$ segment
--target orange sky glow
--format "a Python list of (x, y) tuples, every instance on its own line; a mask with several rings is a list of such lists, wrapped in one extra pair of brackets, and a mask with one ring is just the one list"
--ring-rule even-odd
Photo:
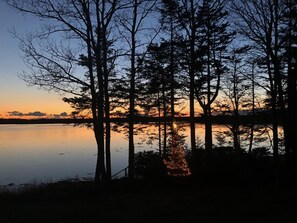
[[(21, 14), (17, 13), (0, 1), (0, 81), (0, 118), (21, 118), (25, 119), (40, 118), (57, 118), (60, 116), (65, 118), (66, 112), (69, 116), (73, 110), (68, 104), (62, 101), (63, 96), (55, 92), (47, 92), (37, 88), (38, 87), (28, 87), (24, 81), (19, 78), (19, 74), (27, 68), (21, 58), (21, 51), (19, 47), (18, 40), (14, 38), (9, 30), (13, 28), (20, 33), (24, 33), (35, 29), (39, 21), (35, 18), (29, 16), (23, 17)], [(176, 112), (180, 112), (188, 116), (189, 106), (189, 101), (185, 99), (184, 104), (175, 107)], [(195, 111), (195, 116), (199, 116), (201, 113), (201, 109), (196, 100)]]

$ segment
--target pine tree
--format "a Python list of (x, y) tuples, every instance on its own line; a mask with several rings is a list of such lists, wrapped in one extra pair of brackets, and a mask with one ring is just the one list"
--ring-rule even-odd
[[(141, 60), (139, 65), (142, 82), (144, 86), (144, 91), (142, 96), (143, 98), (141, 106), (144, 110), (146, 114), (153, 116), (162, 117), (167, 118), (169, 110), (169, 93), (170, 88), (169, 83), (169, 75), (166, 69), (166, 56), (164, 55), (165, 51), (164, 45), (160, 44), (150, 44), (147, 48), (147, 53), (145, 57)], [(163, 127), (163, 152), (161, 147), (161, 124), (160, 119), (158, 123), (159, 131), (159, 149), (160, 155), (166, 154), (167, 140), (167, 124), (164, 120)]]
[(199, 40), (200, 49), (199, 50), (200, 60), (203, 65), (199, 73), (196, 74), (195, 81), (195, 90), (196, 98), (203, 110), (203, 114), (205, 119), (205, 147), (209, 152), (212, 148), (212, 138), (211, 107), (219, 92), (221, 76), (226, 72), (226, 68), (223, 63), (224, 54), (226, 54), (228, 45), (234, 37), (234, 33), (228, 31), (229, 24), (227, 21), (228, 12), (224, 10), (224, 1), (216, 0), (204, 0), (199, 12), (200, 17), (197, 30), (198, 32), (197, 36)]

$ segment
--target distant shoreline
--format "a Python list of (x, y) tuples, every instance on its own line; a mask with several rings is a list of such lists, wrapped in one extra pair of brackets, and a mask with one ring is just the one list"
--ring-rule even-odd
[[(242, 125), (254, 123), (255, 124), (271, 124), (273, 119), (272, 120), (272, 115), (268, 114), (261, 114), (254, 116), (248, 115), (240, 116), (237, 120), (232, 116), (212, 116), (211, 122), (214, 124), (230, 124), (237, 123)], [(74, 119), (66, 118), (64, 119), (0, 119), (0, 124), (83, 124), (92, 123), (92, 119)], [(173, 118), (169, 117), (156, 117), (136, 116), (134, 119), (134, 123), (145, 124), (151, 123), (166, 122), (171, 122)], [(129, 121), (129, 118), (116, 118), (114, 117), (109, 119), (111, 123), (125, 123)], [(190, 117), (175, 117), (173, 121), (180, 122), (190, 122)], [(205, 123), (205, 117), (195, 117), (195, 123), (199, 123), (201, 124)]]

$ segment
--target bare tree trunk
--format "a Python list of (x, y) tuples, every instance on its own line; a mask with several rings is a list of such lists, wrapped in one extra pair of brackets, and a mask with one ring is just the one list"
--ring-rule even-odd
[[(234, 149), (237, 151), (239, 151), (240, 147), (240, 131), (239, 127), (240, 129), (239, 122), (239, 103), (235, 97), (235, 102), (234, 117), (233, 132), (234, 138), (233, 136), (234, 140)], [(237, 96), (238, 95), (234, 96), (237, 97)]]
[(211, 152), (212, 148), (212, 128), (211, 117), (207, 116), (209, 117), (206, 117), (205, 128), (205, 148), (208, 154), (208, 156)]
[(164, 157), (167, 153), (167, 125), (166, 121), (164, 121), (163, 126), (163, 155)]
[(204, 112), (205, 118), (205, 147), (208, 157), (211, 153), (212, 147), (212, 124), (210, 108), (207, 104)]
[[(239, 127), (237, 123), (235, 123), (233, 126), (233, 134), (234, 142), (233, 146), (236, 151), (239, 151), (240, 147), (239, 132)], [(236, 120), (234, 121), (236, 122)]]
[(98, 184), (102, 182), (104, 183), (106, 178), (105, 164), (104, 155), (104, 137), (102, 129), (103, 129), (103, 122), (98, 121), (100, 122), (95, 121), (94, 124), (94, 126), (98, 126), (99, 127), (94, 127), (94, 131), (97, 144), (98, 153), (97, 154), (97, 159), (95, 177), (95, 183)]
[[(162, 146), (161, 131), (161, 120), (160, 122), (161, 114), (161, 106), (160, 99), (159, 90), (158, 92), (157, 98), (158, 102), (158, 119), (159, 117), (158, 126), (158, 142), (159, 152), (159, 156), (162, 157)], [(164, 151), (163, 152), (163, 156), (165, 156)]]
[(234, 138), (233, 136), (234, 142), (234, 149), (239, 152), (240, 146), (239, 121), (239, 103), (237, 87), (237, 80), (236, 76), (237, 70), (237, 64), (235, 64), (233, 76), (233, 85), (234, 103), (234, 117), (233, 132)]
[[(95, 183), (99, 183), (103, 181), (104, 182), (106, 178), (105, 164), (104, 153), (104, 133), (103, 114), (104, 116), (103, 107), (103, 77), (101, 67), (97, 59), (96, 61), (96, 67), (98, 80), (98, 84), (99, 96), (97, 96), (95, 85), (95, 80), (93, 72), (92, 52), (92, 48), (91, 44), (94, 39), (92, 31), (92, 25), (91, 20), (89, 16), (87, 5), (84, 5), (84, 9), (86, 13), (87, 31), (87, 37), (88, 65), (91, 85), (92, 105), (93, 124), (93, 128), (97, 144), (97, 159), (95, 177)], [(99, 59), (101, 50), (98, 47), (95, 52), (96, 57)]]
[(275, 16), (274, 25), (274, 33), (275, 31), (274, 40), (274, 54), (272, 54), (272, 62), (274, 66), (275, 78), (275, 82), (277, 87), (277, 91), (279, 100), (280, 108), (280, 116), (282, 120), (284, 136), (285, 150), (289, 149), (289, 147), (287, 143), (288, 132), (287, 131), (286, 112), (285, 105), (283, 88), (280, 67), (280, 60), (278, 52), (279, 53), (280, 49), (279, 44), (280, 46), (279, 39), (279, 0), (274, 0), (274, 12)]
[(251, 154), (253, 145), (254, 131), (254, 125), (255, 109), (255, 82), (254, 77), (255, 79), (254, 74), (254, 62), (252, 65), (252, 117), (251, 124), (250, 139), (248, 153)]
[(129, 117), (129, 161), (128, 159), (129, 166), (129, 170), (128, 175), (130, 179), (134, 178), (134, 131), (134, 119), (133, 117)]
[(275, 164), (277, 164), (279, 159), (279, 151), (278, 146), (279, 142), (278, 133), (278, 116), (275, 104), (276, 104), (276, 100), (274, 95), (272, 99), (273, 101), (272, 109), (273, 117), (272, 129), (273, 133), (273, 155)]
[(288, 41), (289, 39), (288, 46), (288, 118), (284, 120), (286, 120), (288, 124), (287, 125), (288, 134), (287, 141), (289, 148), (286, 148), (286, 162), (289, 169), (293, 174), (293, 176), (297, 176), (297, 139), (296, 135), (297, 131), (297, 121), (296, 117), (297, 111), (296, 107), (297, 99), (297, 88), (296, 84), (297, 78), (297, 49), (293, 45), (293, 27), (294, 27), (293, 23), (294, 9), (293, 10), (294, 5), (293, 2), (288, 5), (289, 12), (288, 31)]
[[(171, 16), (170, 33), (170, 91), (171, 101), (170, 99), (171, 105), (171, 120), (173, 123), (174, 119), (175, 112), (174, 105), (174, 82), (174, 51), (173, 40), (174, 42), (173, 35), (174, 30), (173, 27), (173, 23), (172, 18)], [(171, 126), (172, 128), (172, 123)]]
[[(127, 11), (132, 10), (132, 15), (127, 17), (123, 16), (120, 20), (121, 24), (129, 34), (129, 37), (125, 36), (124, 39), (126, 40), (129, 47), (130, 59), (130, 80), (129, 103), (129, 156), (128, 160), (129, 166), (129, 172), (128, 174), (129, 178), (134, 178), (135, 173), (134, 168), (134, 154), (135, 150), (134, 145), (134, 132), (135, 110), (135, 95), (136, 93), (135, 88), (136, 71), (137, 73), (136, 64), (137, 58), (136, 51), (140, 46), (137, 44), (142, 41), (137, 38), (137, 34), (142, 32), (147, 29), (143, 28), (145, 18), (151, 13), (157, 1), (157, 0), (152, 1), (136, 0), (132, 0), (127, 2), (131, 7), (126, 7)], [(126, 14), (126, 12), (122, 14)]]
[[(275, 78), (273, 78), (269, 55), (267, 55), (266, 61), (268, 72), (269, 79), (270, 83), (270, 87), (271, 103), (271, 108), (273, 119), (272, 125), (273, 139), (273, 156), (275, 164), (277, 165), (278, 161), (279, 150), (278, 146), (279, 142), (278, 133), (278, 127), (279, 121), (278, 123), (277, 104), (277, 87), (275, 82)], [(269, 45), (265, 46), (268, 48), (271, 46)]]
[(167, 152), (167, 121), (166, 123), (167, 115), (167, 105), (166, 101), (167, 102), (166, 98), (165, 85), (166, 85), (164, 75), (166, 74), (162, 73), (161, 76), (162, 74), (161, 78), (162, 82), (162, 94), (163, 110), (164, 125), (163, 128), (164, 128), (163, 131), (163, 154), (165, 155)]
[(110, 120), (109, 97), (107, 91), (105, 87), (105, 106), (105, 130), (106, 132), (105, 137), (105, 142), (106, 160), (106, 168), (107, 180), (110, 181), (111, 179), (111, 146), (110, 148), (111, 142), (111, 129)]
[(134, 127), (135, 105), (135, 87), (136, 65), (135, 66), (136, 59), (136, 30), (137, 18), (138, 0), (134, 0), (133, 3), (133, 17), (131, 33), (131, 61), (130, 86), (130, 96), (129, 100), (130, 104), (129, 109), (129, 161), (128, 159), (129, 167), (129, 172), (128, 174), (129, 178), (134, 178), (134, 155), (135, 151), (134, 146)]
[(196, 145), (195, 122), (195, 116), (194, 97), (195, 91), (194, 87), (195, 65), (195, 44), (196, 34), (195, 15), (194, 4), (194, 0), (191, 0), (190, 5), (191, 3), (191, 14), (190, 41), (190, 68), (189, 72), (190, 82), (190, 128), (191, 142), (191, 146), (192, 154), (195, 149), (196, 149)]
[(107, 53), (108, 55), (107, 48), (106, 34), (107, 35), (105, 28), (103, 30), (103, 62), (104, 82), (104, 88), (105, 104), (104, 109), (105, 107), (105, 129), (106, 133), (105, 136), (106, 144), (105, 142), (106, 160), (106, 168), (107, 180), (110, 181), (111, 179), (111, 157), (110, 144), (111, 136), (110, 117), (110, 109), (109, 90), (108, 86), (109, 82), (109, 77), (108, 79), (109, 74), (107, 60)]
[(208, 154), (209, 155), (210, 155), (212, 148), (212, 132), (211, 113), (211, 109), (210, 105), (211, 101), (211, 77), (211, 72), (210, 68), (211, 64), (210, 57), (210, 40), (209, 25), (208, 23), (207, 36), (207, 102), (205, 112), (206, 117), (205, 134), (205, 148)]
[(291, 64), (291, 70), (290, 68), (291, 73), (289, 75), (289, 80), (290, 84), (289, 89), (290, 87), (289, 100), (289, 110), (290, 114), (289, 118), (290, 122), (290, 130), (289, 128), (290, 137), (291, 157), (287, 157), (291, 160), (293, 172), (295, 176), (296, 181), (297, 173), (297, 124), (296, 113), (297, 115), (297, 110), (296, 106), (297, 102), (297, 88), (296, 84), (297, 78), (297, 50), (295, 47), (295, 51), (292, 57), (293, 57), (295, 62)]
[(162, 147), (161, 132), (161, 123), (159, 120), (158, 125), (158, 148), (159, 156), (162, 157)]

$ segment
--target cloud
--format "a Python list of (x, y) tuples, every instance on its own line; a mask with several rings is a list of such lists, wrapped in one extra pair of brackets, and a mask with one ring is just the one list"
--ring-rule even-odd
[(16, 116), (20, 117), (24, 116), (24, 113), (16, 111), (11, 111), (13, 112), (8, 112), (9, 116)]
[(8, 115), (12, 117), (39, 117), (56, 118), (65, 118), (69, 116), (67, 113), (68, 112), (63, 112), (59, 114), (50, 114), (50, 115), (46, 113), (39, 111), (37, 111), (25, 113), (17, 111), (12, 111), (7, 113), (9, 114)]
[(37, 111), (26, 113), (21, 112), (17, 111), (11, 111), (13, 112), (8, 112), (8, 114), (9, 116), (20, 117), (26, 116), (41, 117), (47, 116), (47, 114), (39, 111)]
[(63, 118), (68, 117), (68, 116), (67, 112), (63, 112), (59, 114), (52, 114), (49, 116), (56, 118)]
[(35, 116), (40, 117), (47, 116), (47, 114), (39, 111), (34, 111), (36, 112), (30, 112), (27, 114), (25, 115), (28, 116)]
[(62, 117), (67, 117), (68, 116), (67, 112), (63, 112), (59, 115)]

